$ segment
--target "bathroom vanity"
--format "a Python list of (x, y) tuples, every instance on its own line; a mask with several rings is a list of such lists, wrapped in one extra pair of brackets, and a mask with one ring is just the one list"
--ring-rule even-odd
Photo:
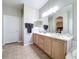
[(65, 35), (59, 34), (52, 33), (54, 34), (50, 33), (33, 33), (32, 40), (33, 38), (33, 43), (36, 45), (47, 54), (51, 57), (53, 58), (51, 59), (65, 59), (66, 53), (67, 55), (68, 47), (66, 47), (70, 45), (67, 45), (69, 40), (70, 41), (72, 38), (73, 37), (69, 37)]

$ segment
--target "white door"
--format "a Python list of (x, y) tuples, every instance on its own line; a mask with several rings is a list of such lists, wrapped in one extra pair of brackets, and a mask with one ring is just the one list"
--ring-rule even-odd
[(19, 40), (19, 17), (14, 16), (10, 16), (4, 15), (3, 18), (3, 44), (9, 43), (16, 42)]

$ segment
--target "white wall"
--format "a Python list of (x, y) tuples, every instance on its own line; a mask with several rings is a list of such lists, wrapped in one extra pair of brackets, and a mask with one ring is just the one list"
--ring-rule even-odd
[[(3, 16), (2, 14), (4, 20), (4, 16), (11, 16), (19, 18), (19, 26), (21, 26), (21, 21), (20, 23), (21, 19), (21, 11), (19, 9), (12, 7), (7, 6), (3, 6)], [(21, 29), (20, 31), (21, 27), (19, 27), (19, 38), (20, 38), (19, 41), (21, 40), (21, 36), (20, 36), (21, 34)], [(3, 39), (4, 41), (4, 36), (5, 32), (3, 35)], [(4, 26), (4, 22), (3, 20), (3, 24)], [(4, 28), (2, 29), (4, 30)], [(6, 18), (6, 20), (7, 20), (7, 19)], [(3, 31), (3, 32), (4, 32), (5, 31)]]
[(71, 4), (70, 9), (68, 13), (69, 18), (68, 16), (68, 20), (69, 24), (68, 22), (69, 25), (69, 33), (72, 34), (73, 34), (73, 10), (72, 12), (73, 8)]
[(25, 23), (35, 23), (33, 22), (39, 19), (39, 11), (37, 9), (33, 8), (32, 7), (25, 4), (24, 5), (24, 45), (28, 45), (28, 44), (32, 43), (31, 36), (32, 38), (32, 33), (27, 33), (27, 29), (25, 27)]
[(25, 4), (24, 5), (24, 23), (27, 23), (25, 22), (30, 23), (34, 23), (35, 20), (38, 20), (39, 16), (38, 15), (39, 13), (37, 9), (33, 8), (32, 7)]
[(21, 11), (19, 9), (12, 7), (7, 6), (3, 6), (3, 15), (9, 15), (14, 16), (21, 17)]

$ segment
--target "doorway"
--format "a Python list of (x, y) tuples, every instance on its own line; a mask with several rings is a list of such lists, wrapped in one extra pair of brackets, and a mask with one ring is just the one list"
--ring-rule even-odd
[(19, 28), (19, 21), (20, 21), (19, 17), (15, 16), (3, 15), (3, 45), (7, 43), (18, 42), (19, 40), (19, 31), (20, 33)]

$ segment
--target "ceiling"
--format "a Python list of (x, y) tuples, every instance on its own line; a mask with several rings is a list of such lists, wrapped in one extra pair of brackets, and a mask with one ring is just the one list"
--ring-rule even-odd
[(35, 9), (39, 9), (46, 3), (47, 3), (48, 0), (2, 0), (3, 2), (3, 6), (7, 6), (19, 8), (22, 8), (22, 6), (24, 3), (31, 6), (32, 7), (37, 8)]

